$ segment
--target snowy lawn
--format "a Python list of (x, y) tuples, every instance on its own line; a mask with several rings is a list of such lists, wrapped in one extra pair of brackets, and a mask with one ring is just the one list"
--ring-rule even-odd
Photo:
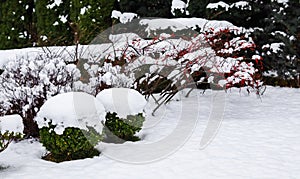
[[(50, 162), (40, 159), (45, 154), (45, 150), (40, 143), (34, 140), (28, 140), (11, 144), (4, 152), (0, 153), (0, 165), (9, 167), (0, 171), (0, 178), (40, 178), (123, 178), (237, 178), (300, 178), (300, 109), (300, 90), (296, 89), (268, 87), (265, 93), (260, 99), (253, 93), (249, 95), (243, 90), (239, 93), (238, 89), (229, 90), (226, 94), (224, 114), (224, 119), (214, 140), (204, 149), (200, 149), (200, 142), (212, 108), (212, 96), (217, 92), (207, 91), (203, 95), (197, 90), (193, 91), (188, 99), (181, 96), (182, 101), (173, 101), (168, 105), (161, 108), (153, 118), (149, 112), (146, 118), (144, 129), (139, 134), (143, 139), (137, 143), (155, 142), (163, 139), (173, 131), (178, 121), (178, 116), (189, 118), (189, 116), (198, 114), (198, 121), (191, 136), (178, 150), (163, 158), (148, 163), (136, 164), (118, 161), (104, 155), (88, 159), (57, 163)], [(199, 110), (180, 113), (182, 106), (192, 109), (199, 103)], [(158, 151), (148, 149), (154, 153)], [(148, 106), (153, 107), (153, 103)]]

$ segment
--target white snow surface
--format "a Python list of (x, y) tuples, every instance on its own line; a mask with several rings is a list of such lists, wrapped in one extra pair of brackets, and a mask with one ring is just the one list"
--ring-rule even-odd
[(119, 19), (120, 22), (125, 24), (126, 23), (132, 21), (132, 19), (133, 19), (138, 16), (136, 15), (138, 14), (127, 12), (122, 13), (122, 12), (115, 10), (113, 10), (112, 13), (111, 18)]
[[(0, 165), (9, 167), (0, 172), (0, 178), (6, 179), (25, 178), (35, 179), (46, 178), (101, 178), (111, 179), (126, 178), (143, 178), (147, 179), (160, 178), (184, 178), (191, 179), (206, 178), (210, 179), (225, 178), (241, 179), (248, 178), (270, 178), (274, 179), (289, 178), (300, 178), (300, 131), (300, 114), (299, 110), (300, 100), (300, 90), (296, 89), (272, 87), (268, 86), (266, 92), (260, 99), (253, 93), (249, 95), (244, 90), (232, 89), (226, 93), (224, 115), (223, 121), (215, 137), (207, 147), (200, 150), (199, 144), (212, 109), (212, 97), (219, 92), (206, 91), (203, 96), (197, 89), (191, 93), (189, 98), (181, 97), (182, 101), (173, 101), (159, 110), (155, 117), (149, 115), (144, 127), (141, 132), (142, 140), (136, 143), (157, 141), (169, 135), (176, 126), (182, 106), (186, 106), (189, 110), (180, 115), (187, 119), (193, 115), (198, 115), (198, 121), (191, 135), (179, 149), (167, 156), (155, 161), (142, 164), (134, 164), (118, 161), (103, 155), (89, 159), (79, 160), (60, 163), (54, 163), (42, 160), (41, 156), (45, 154), (45, 150), (38, 141), (28, 140), (10, 144), (6, 150), (0, 153)], [(193, 111), (198, 102), (198, 110)], [(153, 153), (160, 152), (150, 148)]]
[[(43, 48), (39, 47), (35, 47), (18, 49), (0, 50), (0, 68), (4, 68), (2, 67), (9, 61), (17, 59), (23, 57), (28, 57), (28, 59), (35, 59), (36, 56), (49, 50), (53, 55), (61, 55), (60, 57), (64, 59), (65, 61), (69, 61), (74, 59), (75, 58), (71, 55), (69, 54), (74, 54), (76, 47), (74, 46), (69, 46), (65, 47), (59, 46), (53, 46), (51, 47)], [(79, 45), (79, 53), (82, 53), (87, 47), (88, 46)]]
[(8, 115), (0, 117), (0, 132), (4, 133), (5, 132), (7, 131), (17, 133), (23, 133), (24, 128), (22, 118), (20, 115)]
[(222, 1), (220, 1), (216, 3), (209, 3), (207, 6), (208, 9), (215, 9), (219, 7), (219, 6), (226, 9), (226, 11), (231, 7), (226, 3)]
[(104, 106), (107, 112), (115, 112), (117, 113), (119, 117), (124, 118), (128, 115), (135, 115), (139, 113), (143, 113), (143, 111), (147, 103), (143, 95), (142, 95), (137, 91), (133, 89), (125, 88), (109, 88), (111, 89), (106, 89), (101, 91), (96, 97)]
[(174, 11), (177, 9), (178, 9), (183, 13), (187, 6), (188, 5), (184, 2), (180, 0), (173, 0), (172, 2), (171, 11), (173, 15), (175, 15)]
[(41, 128), (45, 126), (48, 127), (48, 122), (51, 121), (53, 125), (57, 125), (54, 130), (58, 134), (62, 134), (66, 127), (79, 127), (77, 128), (88, 130), (87, 126), (93, 127), (97, 132), (101, 133), (103, 127), (101, 121), (105, 120), (105, 111), (104, 107), (101, 102), (100, 102), (93, 96), (86, 93), (80, 92), (68, 92), (70, 93), (65, 93), (57, 95), (47, 100), (38, 113), (34, 121), (37, 121), (39, 128)]
[(50, 9), (52, 9), (56, 6), (59, 6), (62, 2), (62, 0), (53, 0), (55, 1), (51, 4), (48, 4), (46, 7)]
[(217, 9), (219, 7), (225, 8), (226, 12), (227, 11), (231, 8), (236, 7), (242, 9), (242, 10), (247, 9), (251, 10), (251, 6), (248, 5), (250, 4), (246, 1), (240, 1), (233, 3), (230, 5), (229, 5), (226, 3), (222, 1), (220, 1), (216, 3), (209, 3), (207, 6), (208, 9)]
[(285, 46), (285, 44), (281, 42), (280, 43), (276, 43), (268, 44), (262, 46), (262, 49), (266, 48), (270, 48), (272, 51), (276, 53), (277, 52), (283, 50), (279, 47), (284, 46)]
[(143, 25), (147, 25), (146, 32), (150, 33), (151, 31), (162, 30), (170, 28), (171, 30), (175, 32), (177, 31), (191, 28), (194, 29), (198, 26), (200, 27), (202, 31), (205, 31), (210, 29), (211, 28), (217, 29), (234, 28), (238, 28), (231, 23), (227, 21), (215, 20), (209, 20), (201, 18), (174, 18), (172, 19), (144, 19), (140, 20), (140, 24)]

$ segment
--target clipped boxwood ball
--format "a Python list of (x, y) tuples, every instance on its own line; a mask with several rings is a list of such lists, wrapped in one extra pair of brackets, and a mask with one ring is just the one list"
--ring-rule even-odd
[(102, 135), (101, 137), (103, 126), (101, 121), (105, 120), (105, 109), (101, 103), (94, 96), (81, 92), (68, 92), (70, 93), (59, 94), (47, 100), (38, 113), (35, 119), (36, 120), (40, 130), (40, 141), (43, 145), (49, 151), (48, 155), (44, 157), (45, 159), (57, 162), (87, 158), (99, 155), (99, 151), (93, 148), (101, 141)]
[(140, 138), (134, 135), (142, 129), (143, 122), (145, 121), (145, 118), (142, 113), (140, 113), (136, 115), (129, 115), (125, 118), (122, 118), (118, 117), (117, 113), (113, 112), (113, 113), (108, 112), (106, 116), (106, 120), (104, 126), (103, 132), (104, 138), (104, 142), (111, 143), (123, 143), (126, 141), (136, 141), (140, 140)]
[(100, 155), (100, 152), (93, 147), (97, 145), (101, 140), (102, 136), (94, 129), (89, 127), (88, 131), (73, 127), (69, 127), (65, 128), (63, 134), (57, 134), (54, 130), (55, 126), (50, 124), (48, 125), (51, 127), (44, 127), (40, 129), (40, 141), (43, 145), (50, 153), (44, 157), (44, 159), (56, 162), (59, 162), (80, 159), (89, 158)]

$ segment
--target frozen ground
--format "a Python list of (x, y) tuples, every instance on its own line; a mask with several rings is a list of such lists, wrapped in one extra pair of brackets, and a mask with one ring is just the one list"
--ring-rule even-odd
[[(117, 178), (203, 178), (300, 178), (300, 105), (300, 89), (294, 89), (267, 87), (267, 91), (260, 99), (253, 93), (249, 96), (243, 91), (239, 93), (236, 89), (227, 92), (226, 95), (223, 121), (215, 138), (206, 148), (200, 150), (200, 142), (212, 108), (212, 96), (215, 94), (208, 90), (203, 96), (199, 91), (194, 91), (189, 98), (182, 98), (182, 101), (175, 101), (159, 110), (155, 118), (149, 114), (144, 128), (140, 134), (144, 139), (138, 143), (159, 141), (169, 135), (175, 127), (178, 121), (178, 115), (188, 119), (190, 115), (198, 115), (198, 121), (190, 137), (179, 149), (166, 157), (155, 161), (141, 164), (133, 164), (115, 160), (103, 154), (96, 158), (59, 163), (53, 163), (39, 159), (46, 152), (37, 141), (29, 140), (11, 144), (8, 149), (0, 154), (0, 165), (9, 167), (0, 172), (0, 178), (23, 178), (27, 179), (42, 178)], [(179, 114), (183, 106), (190, 110), (186, 110), (185, 113)], [(191, 110), (198, 104), (199, 109), (195, 111)], [(149, 151), (155, 153), (160, 152), (149, 149)]]

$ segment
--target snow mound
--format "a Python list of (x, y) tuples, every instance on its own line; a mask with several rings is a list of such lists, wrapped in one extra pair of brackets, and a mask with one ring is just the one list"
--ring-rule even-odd
[(37, 121), (39, 128), (41, 128), (48, 125), (49, 122), (52, 121), (52, 124), (57, 125), (54, 130), (58, 134), (62, 134), (66, 127), (79, 127), (77, 128), (88, 130), (87, 126), (95, 128), (97, 132), (101, 133), (103, 127), (101, 121), (105, 119), (105, 109), (103, 105), (93, 96), (86, 93), (80, 92), (70, 92), (68, 93), (60, 94), (53, 97), (46, 101), (44, 105), (41, 108), (35, 119)]
[(119, 19), (120, 22), (124, 24), (131, 21), (136, 17), (137, 17), (137, 14), (128, 12), (121, 13), (120, 11), (113, 10), (112, 13), (111, 18)]
[(125, 88), (109, 88), (111, 89), (106, 89), (100, 92), (96, 97), (99, 101), (101, 101), (105, 108), (107, 112), (115, 112), (117, 113), (119, 117), (124, 118), (128, 115), (135, 115), (142, 112), (147, 103), (147, 102), (143, 96), (137, 91), (133, 89)]
[(202, 32), (204, 32), (212, 28), (216, 29), (214, 30), (229, 28), (238, 28), (231, 23), (227, 21), (217, 20), (209, 20), (202, 18), (181, 18), (165, 19), (159, 18), (157, 19), (143, 19), (139, 21), (140, 26), (141, 25), (145, 25), (146, 26), (146, 30), (145, 30), (148, 34), (148, 35), (158, 30), (163, 30), (170, 29), (174, 32), (182, 30), (187, 30), (191, 28), (195, 30), (198, 27), (200, 27)]
[(8, 116), (4, 116), (0, 117), (0, 132), (3, 133), (7, 131), (12, 132), (19, 133), (23, 133), (24, 128), (22, 118), (20, 115), (6, 115)]

